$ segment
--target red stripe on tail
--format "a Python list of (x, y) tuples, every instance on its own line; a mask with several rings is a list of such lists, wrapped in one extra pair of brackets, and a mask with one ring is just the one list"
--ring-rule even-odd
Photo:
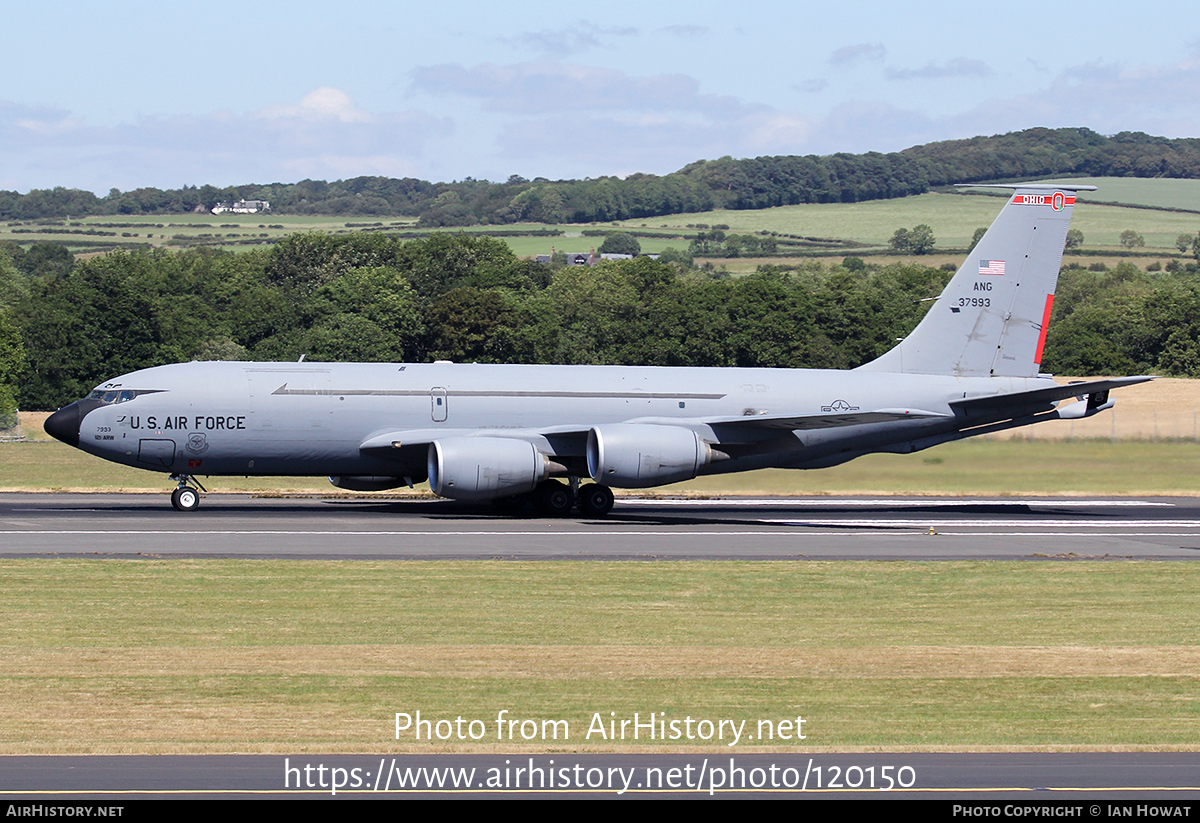
[(1049, 294), (1046, 298), (1045, 306), (1041, 326), (1034, 362), (1040, 366), (1042, 359), (1054, 298), (1054, 294)]

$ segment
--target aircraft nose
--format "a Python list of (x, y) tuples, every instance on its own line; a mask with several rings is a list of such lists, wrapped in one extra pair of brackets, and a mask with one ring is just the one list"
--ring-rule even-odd
[(78, 447), (80, 426), (82, 417), (78, 402), (74, 402), (51, 414), (44, 422), (43, 426), (45, 431), (53, 437), (73, 447)]

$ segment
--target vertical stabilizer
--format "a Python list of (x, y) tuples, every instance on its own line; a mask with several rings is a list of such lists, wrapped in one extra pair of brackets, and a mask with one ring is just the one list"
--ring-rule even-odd
[(1014, 194), (914, 331), (889, 352), (859, 368), (874, 371), (962, 376), (1035, 377), (1038, 373), (1076, 191), (1092, 190), (1096, 187), (1028, 183), (1012, 185)]

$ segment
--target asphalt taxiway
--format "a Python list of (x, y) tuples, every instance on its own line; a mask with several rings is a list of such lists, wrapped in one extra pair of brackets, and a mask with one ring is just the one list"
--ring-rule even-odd
[(398, 500), (310, 496), (285, 498), (208, 494), (197, 512), (178, 513), (163, 495), (111, 494), (4, 494), (0, 496), (0, 557), (58, 556), (436, 559), (911, 559), (1200, 559), (1200, 498), (1093, 498), (847, 497), (681, 499), (620, 499), (605, 519), (504, 517), (485, 506), (468, 506), (451, 501)]

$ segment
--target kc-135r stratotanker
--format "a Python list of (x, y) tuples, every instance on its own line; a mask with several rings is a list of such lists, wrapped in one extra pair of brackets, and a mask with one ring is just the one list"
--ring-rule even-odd
[(1152, 378), (1132, 377), (1059, 385), (1039, 370), (1075, 192), (1094, 187), (1019, 183), (996, 219), (913, 332), (880, 358), (852, 370), (452, 364), (195, 362), (150, 368), (117, 377), (49, 417), (44, 428), (56, 438), (107, 460), (169, 474), (177, 484), (171, 502), (184, 512), (199, 506), (195, 475), (328, 475), (335, 486), (355, 490), (383, 490), (426, 480), (438, 496), (516, 506), (530, 499), (546, 514), (568, 514), (576, 505), (588, 516), (605, 515), (613, 506), (612, 488), (647, 488), (712, 474), (767, 468), (825, 468), (874, 452), (908, 453), (953, 440), (1051, 420), (1088, 417), (1112, 406), (1109, 390)]

